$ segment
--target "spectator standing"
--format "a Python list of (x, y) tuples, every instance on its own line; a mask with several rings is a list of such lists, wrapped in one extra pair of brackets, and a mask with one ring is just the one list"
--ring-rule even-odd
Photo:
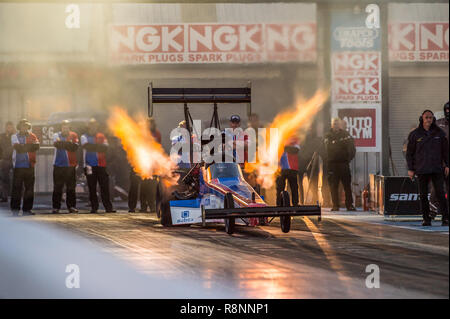
[(341, 120), (338, 118), (333, 118), (330, 131), (325, 135), (323, 144), (326, 156), (328, 178), (331, 194), (333, 204), (332, 211), (339, 211), (340, 202), (339, 199), (339, 183), (341, 182), (344, 188), (345, 196), (345, 204), (348, 211), (357, 211), (353, 205), (353, 201), (351, 189), (351, 176), (349, 164), (352, 159), (354, 158), (356, 151), (353, 139), (347, 132), (341, 128)]
[(5, 132), (0, 135), (0, 147), (1, 151), (0, 160), (0, 202), (7, 202), (11, 192), (11, 183), (10, 176), (13, 166), (12, 160), (12, 156), (13, 148), (11, 144), (11, 138), (14, 133), (15, 135), (15, 129), (13, 123), (9, 120), (5, 125)]
[(91, 119), (88, 123), (88, 131), (81, 136), (81, 143), (84, 154), (84, 158), (85, 172), (87, 180), (89, 192), (89, 198), (91, 206), (91, 213), (97, 213), (99, 205), (97, 194), (97, 183), (100, 187), (101, 199), (106, 212), (109, 213), (115, 212), (110, 199), (109, 182), (109, 176), (106, 169), (107, 165), (106, 160), (106, 152), (108, 148), (108, 142), (104, 134), (98, 131), (98, 124), (95, 119)]
[(408, 167), (408, 175), (412, 180), (416, 174), (419, 185), (420, 202), (423, 219), (422, 226), (431, 226), (431, 222), (430, 209), (428, 197), (428, 186), (430, 179), (433, 185), (442, 215), (442, 226), (448, 226), (448, 207), (444, 192), (444, 176), (448, 178), (449, 172), (449, 152), (448, 142), (444, 131), (437, 126), (433, 112), (429, 110), (425, 110), (421, 115), (419, 119), (419, 126), (409, 134), (406, 158)]
[(31, 128), (31, 123), (25, 119), (21, 119), (17, 125), (18, 133), (11, 135), (11, 144), (13, 148), (12, 158), (13, 168), (13, 177), (11, 197), (11, 209), (13, 213), (13, 216), (18, 216), (21, 207), (22, 197), (23, 194), (23, 203), (22, 208), (24, 216), (29, 215), (35, 215), (32, 211), (34, 199), (35, 169), (34, 169), (36, 161), (36, 152), (40, 147), (38, 138), (33, 133), (29, 131)]
[(76, 204), (76, 175), (77, 159), (76, 150), (77, 152), (79, 142), (78, 135), (70, 130), (70, 123), (68, 120), (64, 120), (61, 125), (61, 131), (54, 134), (53, 141), (56, 149), (55, 153), (54, 164), (53, 179), (54, 187), (52, 199), (53, 207), (53, 213), (56, 214), (60, 212), (63, 188), (66, 187), (66, 205), (69, 213), (77, 213)]

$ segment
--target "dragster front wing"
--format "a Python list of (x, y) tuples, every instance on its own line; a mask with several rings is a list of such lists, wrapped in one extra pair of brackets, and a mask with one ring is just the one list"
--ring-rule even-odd
[(202, 219), (203, 225), (207, 220), (214, 219), (241, 218), (262, 217), (270, 217), (293, 216), (318, 216), (321, 220), (321, 207), (317, 205), (303, 205), (301, 206), (295, 206), (283, 207), (275, 206), (253, 207), (245, 207), (225, 209), (226, 208), (214, 209), (205, 209), (202, 205)]

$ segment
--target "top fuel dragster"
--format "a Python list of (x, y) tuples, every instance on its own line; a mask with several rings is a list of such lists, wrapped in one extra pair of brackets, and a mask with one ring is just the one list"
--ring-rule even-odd
[[(280, 197), (282, 201), (275, 206), (268, 206), (262, 198), (245, 180), (240, 166), (234, 162), (222, 162), (213, 164), (200, 163), (192, 164), (190, 169), (177, 171), (181, 175), (178, 184), (167, 188), (163, 180), (158, 182), (156, 205), (157, 215), (163, 226), (190, 224), (225, 223), (225, 229), (228, 234), (234, 233), (236, 223), (254, 226), (269, 223), (276, 217), (280, 218), (281, 230), (286, 233), (290, 230), (292, 216), (318, 216), (319, 222), (321, 218), (321, 206), (315, 205), (290, 206), (289, 192), (283, 191)], [(189, 112), (188, 103), (209, 103), (214, 105), (213, 117), (210, 125), (220, 129), (217, 107), (217, 103), (248, 103), (247, 112), (251, 114), (251, 90), (250, 86), (242, 88), (153, 88), (151, 82), (148, 88), (148, 110), (149, 116), (153, 116), (153, 104), (160, 103), (184, 103), (184, 113), (186, 128), (191, 136), (190, 143), (192, 143), (192, 118)], [(190, 147), (192, 162), (192, 147)]]

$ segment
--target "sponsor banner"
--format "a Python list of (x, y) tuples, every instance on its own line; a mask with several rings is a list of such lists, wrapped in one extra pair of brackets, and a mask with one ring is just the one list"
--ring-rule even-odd
[(196, 24), (136, 25), (110, 25), (110, 62), (120, 64), (175, 63), (250, 63), (273, 62), (316, 62), (316, 23), (279, 24)]
[(376, 51), (368, 52), (357, 52), (351, 51), (349, 52), (332, 52), (332, 99), (333, 103), (372, 103), (376, 102), (381, 103), (381, 53)]
[[(380, 29), (375, 28), (371, 29), (367, 28), (365, 23), (366, 13), (340, 12), (334, 12), (331, 19), (331, 79), (332, 92), (331, 96), (332, 106), (332, 111), (341, 108), (352, 109), (371, 106), (373, 112), (377, 104), (381, 104), (382, 99), (381, 84), (381, 38)], [(359, 149), (373, 149), (377, 148), (374, 141), (370, 142), (366, 140), (356, 138)], [(366, 110), (357, 112), (369, 112)], [(372, 122), (375, 126), (376, 121)]]
[(389, 45), (389, 55), (390, 61), (413, 62), (449, 62), (449, 23), (448, 22), (391, 22), (388, 27)]
[(347, 128), (347, 130), (354, 139), (355, 146), (358, 152), (381, 152), (381, 105), (375, 105), (364, 107), (356, 107), (352, 105), (348, 105), (346, 106), (333, 107), (333, 117), (338, 117), (345, 121)]
[[(381, 183), (376, 186), (382, 189), (374, 190), (381, 194), (380, 199), (381, 203), (378, 203), (378, 209), (385, 215), (421, 215), (420, 204), (417, 181), (416, 180), (412, 181), (409, 177), (401, 177), (381, 176)], [(430, 199), (430, 194), (428, 194), (428, 195)]]
[(201, 210), (200, 208), (184, 207), (170, 207), (172, 222), (173, 225), (188, 224), (198, 223), (202, 223), (202, 215)]
[(332, 33), (331, 45), (332, 51), (376, 51), (381, 49), (381, 36), (380, 29), (370, 29), (365, 26), (366, 13), (359, 13), (355, 14), (350, 12), (333, 12), (331, 25)]

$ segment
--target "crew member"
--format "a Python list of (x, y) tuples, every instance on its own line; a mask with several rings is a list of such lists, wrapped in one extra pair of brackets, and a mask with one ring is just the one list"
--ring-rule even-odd
[(279, 175), (276, 180), (276, 186), (277, 204), (280, 205), (281, 203), (281, 194), (285, 189), (286, 180), (288, 180), (292, 195), (292, 206), (298, 206), (299, 197), (298, 194), (298, 184), (297, 177), (298, 179), (299, 159), (299, 154), (300, 148), (298, 139), (291, 137), (284, 148), (284, 151), (280, 159), (280, 165), (281, 171)]
[(0, 202), (7, 202), (11, 191), (11, 187), (10, 174), (12, 170), (12, 155), (13, 149), (11, 143), (11, 138), (15, 131), (14, 125), (11, 121), (7, 121), (5, 125), (5, 133), (0, 134), (0, 147), (1, 151), (0, 160)]
[[(148, 207), (151, 212), (156, 212), (156, 196), (158, 181), (158, 176), (154, 175), (152, 178), (143, 179), (141, 183), (141, 194), (140, 198), (141, 204), (141, 212), (146, 212)], [(161, 134), (156, 125), (154, 118), (149, 118), (147, 122), (148, 128), (156, 143), (161, 144)]]
[(115, 212), (110, 199), (109, 184), (109, 176), (106, 169), (106, 153), (108, 146), (107, 140), (104, 134), (98, 131), (98, 123), (95, 119), (91, 119), (88, 123), (88, 132), (81, 136), (81, 143), (84, 153), (84, 158), (85, 172), (88, 184), (89, 194), (89, 198), (91, 206), (91, 213), (97, 213), (99, 205), (96, 189), (98, 183), (100, 187), (101, 199), (106, 212), (109, 213)]
[[(183, 170), (187, 172), (191, 167), (190, 160), (190, 155), (188, 151), (186, 154), (183, 154), (183, 148), (180, 148), (178, 152), (178, 157), (179, 155), (177, 166), (180, 170)], [(172, 147), (176, 145), (177, 144), (183, 145), (189, 142), (185, 140), (185, 136), (181, 130), (183, 129), (187, 129), (186, 121), (184, 120), (180, 121), (177, 127), (180, 131), (178, 135), (172, 136), (171, 141), (171, 143)]]
[(22, 208), (24, 216), (29, 215), (35, 215), (32, 211), (34, 198), (35, 168), (34, 168), (36, 161), (36, 152), (40, 147), (38, 138), (33, 133), (28, 131), (31, 129), (31, 123), (25, 119), (21, 119), (17, 125), (18, 133), (11, 136), (11, 143), (13, 148), (12, 159), (14, 169), (13, 170), (13, 177), (11, 197), (11, 209), (13, 213), (13, 216), (17, 216), (20, 210), (23, 191), (23, 203)]
[(327, 163), (328, 177), (333, 206), (331, 211), (339, 211), (339, 182), (341, 182), (343, 186), (345, 194), (345, 204), (348, 211), (357, 211), (353, 205), (353, 201), (351, 189), (351, 176), (349, 164), (354, 157), (356, 152), (353, 139), (348, 132), (342, 129), (339, 117), (332, 120), (330, 131), (325, 135), (323, 145), (325, 149), (325, 155)]
[[(446, 135), (447, 141), (449, 140), (449, 101), (444, 106), (444, 116), (436, 121), (436, 125), (444, 131)], [(437, 213), (442, 214), (442, 210), (439, 205), (434, 188), (435, 187), (431, 187), (430, 206), (430, 216), (433, 221)], [(449, 183), (449, 177), (444, 176), (445, 186), (445, 191), (447, 199), (447, 204), (448, 206)]]
[[(128, 195), (128, 205), (129, 211), (130, 213), (134, 213), (137, 205), (139, 190), (142, 180), (140, 176), (136, 173), (131, 165), (130, 166), (130, 183)], [(141, 209), (142, 207), (142, 201), (141, 203)]]
[(53, 205), (53, 213), (57, 214), (60, 210), (63, 187), (66, 186), (66, 203), (69, 213), (75, 213), (79, 211), (76, 208), (76, 176), (77, 158), (76, 153), (79, 141), (78, 136), (75, 132), (70, 131), (70, 123), (68, 120), (64, 120), (61, 125), (61, 131), (54, 134), (53, 141), (56, 149), (54, 161), (53, 181), (54, 187), (52, 199)]
[[(233, 131), (232, 136), (226, 129), (225, 132), (225, 142), (227, 142), (227, 139), (232, 141), (232, 145), (226, 145), (227, 148), (231, 150), (235, 162), (239, 164), (243, 170), (245, 167), (245, 163), (248, 162), (248, 135), (242, 131), (236, 134), (235, 130), (242, 130), (241, 125), (241, 120), (239, 115), (232, 115), (230, 118), (230, 127)], [(238, 147), (238, 143), (243, 143), (243, 153)], [(242, 156), (242, 152), (243, 154), (243, 159)], [(227, 137), (228, 134), (228, 139)]]
[(418, 178), (419, 188), (421, 209), (423, 217), (423, 226), (431, 226), (430, 208), (428, 198), (428, 184), (431, 179), (442, 214), (442, 226), (448, 226), (448, 208), (444, 192), (444, 175), (447, 177), (449, 173), (449, 166), (448, 142), (444, 131), (437, 126), (433, 112), (429, 110), (425, 110), (419, 118), (419, 126), (409, 134), (406, 158), (408, 167), (408, 175), (412, 180), (416, 174)]
[[(248, 122), (247, 129), (253, 129), (256, 135), (252, 136), (246, 135), (248, 139), (247, 143), (247, 151), (248, 161), (253, 163), (258, 162), (257, 149), (258, 151), (258, 130), (261, 126), (258, 114), (255, 113), (251, 113), (248, 118)], [(259, 195), (263, 195), (264, 190), (263, 190), (258, 182), (258, 177), (256, 169), (249, 171), (245, 170), (245, 165), (244, 167), (243, 174), (246, 181)], [(255, 153), (254, 151), (248, 152), (248, 146), (254, 146)]]

